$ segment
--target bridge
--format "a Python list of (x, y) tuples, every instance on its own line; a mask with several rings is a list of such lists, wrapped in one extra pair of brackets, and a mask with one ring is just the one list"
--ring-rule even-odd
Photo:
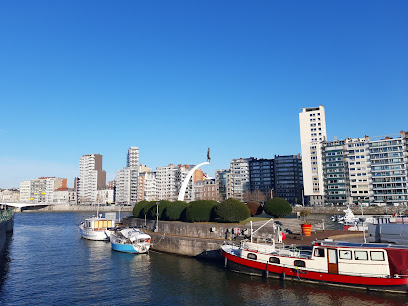
[(52, 204), (44, 203), (16, 203), (0, 202), (0, 205), (11, 206), (11, 207), (20, 208), (20, 209), (25, 207), (42, 206), (47, 206)]

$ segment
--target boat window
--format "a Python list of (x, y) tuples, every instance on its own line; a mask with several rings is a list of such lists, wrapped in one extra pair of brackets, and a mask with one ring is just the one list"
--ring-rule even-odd
[(368, 256), (367, 251), (355, 251), (354, 256), (355, 254), (355, 260), (368, 260)]
[(257, 255), (252, 253), (248, 253), (247, 258), (250, 259), (256, 260), (257, 259)]
[(380, 251), (372, 251), (370, 252), (371, 260), (374, 261), (385, 261), (384, 254), (384, 252)]
[(304, 267), (306, 266), (304, 261), (300, 260), (295, 260), (294, 263), (295, 266), (300, 267)]
[(325, 257), (324, 249), (322, 248), (315, 248), (314, 255), (316, 257)]
[(352, 252), (349, 250), (339, 250), (339, 257), (340, 259), (344, 259), (351, 260), (352, 258)]
[(280, 259), (276, 257), (270, 257), (269, 260), (270, 263), (280, 264)]

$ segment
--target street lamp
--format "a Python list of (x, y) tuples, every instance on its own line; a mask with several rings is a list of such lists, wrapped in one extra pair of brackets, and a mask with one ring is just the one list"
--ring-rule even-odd
[(155, 232), (158, 232), (158, 226), (159, 210), (159, 202), (156, 202), (156, 223)]

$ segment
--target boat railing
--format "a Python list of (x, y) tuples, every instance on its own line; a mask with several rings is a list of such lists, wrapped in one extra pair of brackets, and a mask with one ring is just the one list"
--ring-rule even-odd
[(13, 217), (14, 211), (13, 207), (8, 207), (7, 210), (0, 210), (0, 221), (5, 221), (9, 220)]

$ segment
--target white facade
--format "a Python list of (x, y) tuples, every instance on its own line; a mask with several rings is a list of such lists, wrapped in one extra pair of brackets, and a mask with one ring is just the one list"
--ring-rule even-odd
[(242, 158), (238, 159), (233, 159), (230, 164), (230, 172), (231, 190), (231, 194), (227, 197), (231, 197), (243, 201), (243, 196), (245, 191), (250, 190), (250, 182), (249, 165), (249, 161), (253, 158)]
[(301, 145), (302, 157), (303, 181), (304, 185), (304, 195), (310, 197), (310, 201), (312, 205), (323, 205), (324, 187), (322, 157), (321, 152), (322, 146), (322, 142), (327, 139), (326, 129), (325, 112), (324, 108), (321, 104), (319, 107), (309, 108), (302, 108), (302, 111), (299, 115)]
[(139, 147), (130, 147), (127, 152), (127, 167), (117, 171), (115, 181), (115, 202), (119, 204), (133, 205), (137, 203), (137, 185), (139, 170)]
[(53, 194), (53, 204), (76, 204), (76, 192), (72, 189), (68, 189), (66, 190), (55, 190)]
[(130, 147), (127, 152), (127, 163), (126, 167), (133, 168), (138, 168), (139, 166), (139, 148), (137, 147)]
[(78, 203), (84, 204), (87, 203), (97, 203), (97, 190), (106, 187), (106, 172), (102, 168), (102, 155), (98, 154), (89, 154), (87, 155), (83, 155), (80, 159), (80, 168), (78, 181), (77, 185), (77, 189)]
[(30, 180), (31, 181), (24, 181), (20, 183), (20, 202), (29, 203), (47, 203), (51, 204), (54, 200), (54, 193), (56, 189), (66, 186), (66, 179), (59, 178), (53, 177), (42, 177), (42, 178)]
[(20, 198), (20, 192), (17, 190), (4, 190), (0, 192), (0, 200), (3, 202), (9, 202), (14, 203), (19, 202)]
[(156, 172), (152, 172), (150, 171), (148, 172), (143, 172), (139, 174), (138, 181), (137, 198), (137, 202), (144, 200), (147, 201), (156, 201), (158, 200), (156, 184)]
[[(182, 183), (187, 176), (190, 169), (195, 166), (187, 165), (177, 165), (169, 164), (168, 166), (156, 168), (156, 180), (157, 192), (158, 200), (166, 200), (175, 201), (178, 199), (178, 195), (181, 188)], [(193, 197), (192, 184), (193, 178), (191, 178), (187, 187), (184, 199), (186, 202), (191, 201)]]
[(105, 188), (107, 189), (99, 189), (97, 193), (98, 193), (97, 198), (97, 202), (101, 204), (109, 204), (114, 203), (114, 191), (113, 189), (109, 189)]
[(27, 203), (30, 201), (31, 189), (31, 182), (29, 181), (24, 181), (20, 183), (20, 202)]
[(348, 173), (348, 178), (350, 189), (348, 203), (369, 202), (373, 202), (373, 192), (371, 186), (371, 166), (369, 148), (369, 137), (359, 138), (352, 139), (348, 137), (345, 141), (345, 149), (346, 173)]

